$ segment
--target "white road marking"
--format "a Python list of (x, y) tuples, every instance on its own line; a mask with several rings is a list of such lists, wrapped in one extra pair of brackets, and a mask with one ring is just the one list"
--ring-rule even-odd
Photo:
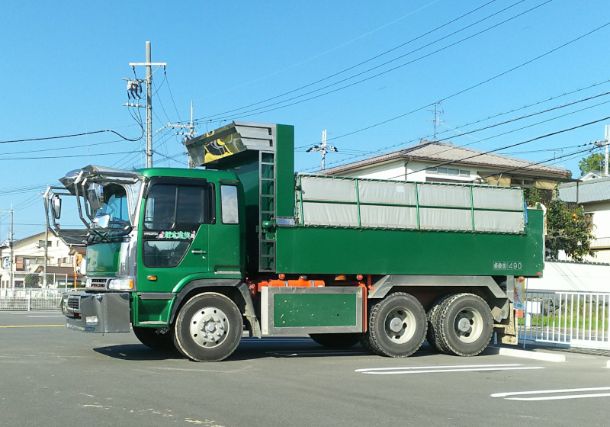
[[(610, 397), (610, 387), (594, 387), (592, 388), (562, 389), (548, 390), (539, 390), (515, 392), (507, 392), (490, 394), (490, 397), (497, 398), (503, 398), (506, 400), (529, 401), (541, 401), (562, 400), (588, 398)], [(609, 391), (606, 393), (581, 393), (579, 392), (590, 392), (592, 391)], [(531, 396), (529, 397), (514, 397), (516, 396)], [(567, 393), (580, 393), (580, 394), (565, 394)], [(548, 395), (546, 396), (539, 396), (541, 395)]]
[(400, 367), (386, 368), (379, 368), (357, 369), (355, 372), (372, 375), (404, 375), (411, 374), (434, 373), (463, 372), (505, 371), (512, 370), (533, 370), (544, 369), (544, 367), (536, 366), (524, 366), (520, 364), (487, 364), (485, 365), (451, 365), (429, 366)]

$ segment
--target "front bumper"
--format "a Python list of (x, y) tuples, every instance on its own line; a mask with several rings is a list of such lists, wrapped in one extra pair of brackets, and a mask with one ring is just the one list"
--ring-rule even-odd
[(96, 293), (80, 292), (63, 295), (61, 306), (62, 312), (66, 317), (66, 327), (86, 332), (103, 333), (123, 333), (130, 332), (130, 292), (100, 292)]

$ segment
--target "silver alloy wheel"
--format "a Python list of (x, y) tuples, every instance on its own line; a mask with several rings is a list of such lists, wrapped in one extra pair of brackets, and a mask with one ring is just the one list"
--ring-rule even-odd
[(455, 332), (458, 339), (464, 343), (471, 343), (480, 338), (484, 328), (483, 318), (478, 310), (471, 308), (465, 308), (459, 312), (455, 319), (454, 324)]
[(405, 343), (412, 339), (416, 331), (416, 322), (415, 317), (411, 311), (400, 308), (396, 308), (388, 313), (384, 323), (386, 336), (393, 342), (399, 344)]
[(194, 342), (203, 347), (208, 348), (212, 348), (221, 344), (226, 338), (229, 331), (229, 322), (227, 316), (223, 311), (216, 307), (204, 307), (193, 315), (190, 321), (190, 333)]

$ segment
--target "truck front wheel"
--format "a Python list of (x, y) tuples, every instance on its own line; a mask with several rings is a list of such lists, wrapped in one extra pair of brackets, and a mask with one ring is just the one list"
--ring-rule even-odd
[(479, 296), (467, 293), (460, 293), (447, 298), (440, 306), (433, 321), (437, 338), (441, 340), (443, 349), (449, 353), (460, 356), (474, 356), (482, 352), (489, 344), (493, 331), (493, 318), (488, 304)]
[(174, 338), (176, 346), (180, 352), (190, 359), (196, 361), (220, 361), (230, 356), (238, 346), (243, 332), (243, 318), (236, 304), (230, 299), (224, 295), (216, 293), (205, 293), (196, 295), (189, 299), (179, 311), (174, 328)]
[(391, 357), (407, 357), (419, 349), (426, 337), (427, 320), (425, 310), (417, 299), (410, 294), (398, 292), (388, 296), (374, 305), (369, 313), (369, 325), (367, 335), (368, 343), (373, 351), (378, 354)]

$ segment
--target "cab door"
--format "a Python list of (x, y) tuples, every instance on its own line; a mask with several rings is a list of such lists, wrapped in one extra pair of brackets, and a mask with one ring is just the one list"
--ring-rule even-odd
[(150, 292), (169, 293), (184, 278), (190, 275), (206, 278), (210, 273), (209, 259), (210, 255), (210, 227), (215, 223), (214, 186), (203, 179), (169, 178), (153, 178), (147, 187), (143, 209), (138, 256), (137, 288), (138, 292)]

